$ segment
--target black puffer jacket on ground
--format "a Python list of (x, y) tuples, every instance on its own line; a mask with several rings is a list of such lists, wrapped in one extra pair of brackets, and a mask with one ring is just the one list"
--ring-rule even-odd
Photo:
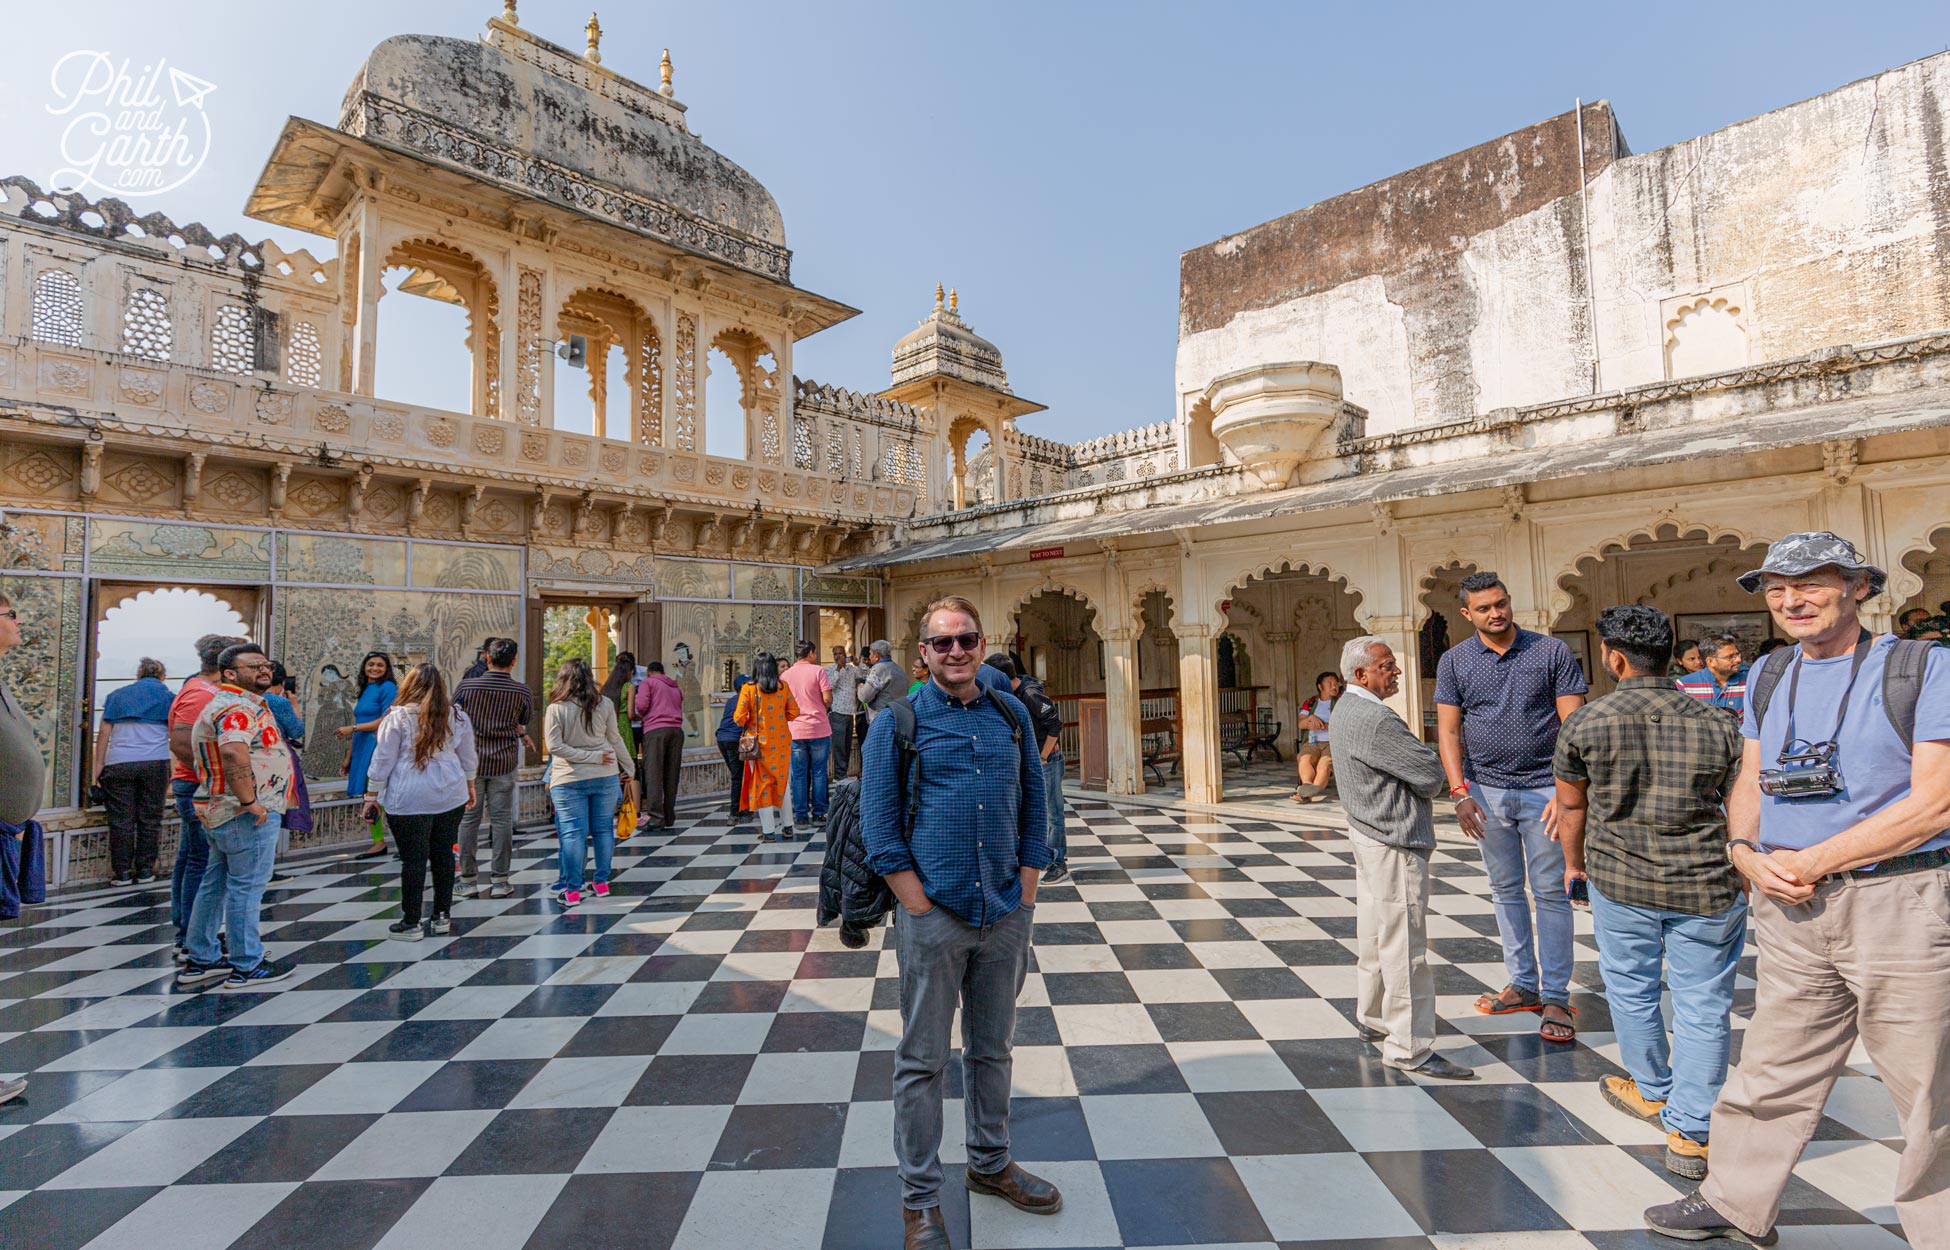
[(895, 898), (883, 879), (869, 866), (859, 819), (859, 781), (850, 779), (833, 784), (830, 792), (825, 830), (827, 845), (820, 875), (817, 921), (822, 926), (839, 919), (842, 945), (856, 949), (867, 944), (866, 932), (879, 924), (895, 904)]

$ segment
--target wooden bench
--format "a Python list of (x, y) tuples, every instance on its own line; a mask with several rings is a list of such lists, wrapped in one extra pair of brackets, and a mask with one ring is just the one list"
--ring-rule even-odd
[(1155, 776), (1160, 787), (1164, 784), (1163, 766), (1169, 765), (1173, 773), (1177, 773), (1182, 755), (1178, 737), (1177, 723), (1171, 718), (1156, 718), (1140, 721), (1141, 764)]

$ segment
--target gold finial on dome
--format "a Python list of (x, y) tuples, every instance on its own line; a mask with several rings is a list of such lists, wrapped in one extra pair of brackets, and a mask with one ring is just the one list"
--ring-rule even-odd
[(517, 0), (504, 0), (504, 10), (499, 20), (508, 25), (518, 25)]
[(660, 93), (667, 97), (673, 95), (673, 66), (670, 54), (670, 50), (666, 47), (663, 52), (660, 68), (661, 80)]
[(934, 295), (934, 312), (938, 314), (943, 311), (944, 292), (944, 288), (942, 284), (938, 283)]
[(949, 302), (948, 306), (950, 312), (958, 312), (958, 294), (955, 290), (951, 289), (949, 293)]
[(597, 15), (593, 10), (585, 27), (587, 42), (587, 50), (584, 58), (592, 64), (601, 64), (601, 58), (599, 47), (602, 31)]

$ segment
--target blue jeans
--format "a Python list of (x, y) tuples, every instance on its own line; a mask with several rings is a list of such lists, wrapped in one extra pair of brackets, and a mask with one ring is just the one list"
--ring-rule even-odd
[[(1555, 788), (1509, 789), (1480, 785), (1475, 790), (1488, 821), (1482, 849), (1510, 984), (1523, 991), (1539, 994), (1545, 1003), (1568, 1007), (1568, 989), (1574, 966), (1572, 909), (1564, 889), (1564, 863), (1560, 846), (1544, 830), (1542, 814)], [(1533, 942), (1531, 895), (1536, 906), (1535, 946)]]
[(208, 844), (208, 859), (192, 909), (185, 952), (196, 964), (216, 964), (224, 955), (217, 938), (220, 926), (228, 931), (228, 962), (239, 972), (255, 968), (264, 955), (259, 933), (259, 915), (263, 894), (271, 874), (281, 823), (273, 816), (261, 822), (247, 814), (203, 832)]
[(171, 779), (171, 791), (181, 823), (179, 842), (172, 874), (171, 899), (171, 918), (177, 942), (181, 945), (186, 939), (190, 917), (208, 863), (209, 851), (204, 829), (195, 812), (192, 800), (197, 788), (196, 781)]
[(559, 847), (559, 872), (556, 889), (580, 891), (584, 884), (583, 866), (588, 845), (593, 841), (595, 858), (594, 882), (603, 883), (609, 879), (615, 842), (615, 817), (620, 799), (620, 778), (614, 775), (550, 786), (550, 797), (554, 808)]
[(792, 740), (790, 757), (790, 788), (795, 823), (804, 824), (810, 818), (823, 818), (826, 812), (829, 791), (828, 764), (832, 738), (822, 737)]
[[(1730, 1042), (1729, 1015), (1734, 996), (1737, 964), (1746, 932), (1747, 904), (1743, 895), (1724, 913), (1706, 916), (1634, 906), (1605, 899), (1593, 884), (1590, 895), (1601, 970), (1623, 1064), (1645, 1098), (1666, 1103), (1662, 1116), (1665, 1127), (1698, 1142), (1707, 1142), (1710, 1115), (1727, 1073)], [(1673, 1036), (1669, 1045), (1661, 1009), (1661, 962), (1672, 997)]]
[(1047, 795), (1048, 829), (1048, 844), (1055, 862), (1065, 862), (1067, 849), (1064, 801), (1062, 788), (1066, 761), (1063, 753), (1059, 748), (1043, 761), (1043, 772)]

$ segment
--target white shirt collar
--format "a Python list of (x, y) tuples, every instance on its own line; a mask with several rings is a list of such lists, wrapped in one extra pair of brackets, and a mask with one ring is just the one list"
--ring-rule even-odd
[(1349, 682), (1344, 686), (1343, 695), (1352, 695), (1361, 697), (1373, 702), (1386, 706), (1384, 701), (1365, 688)]

